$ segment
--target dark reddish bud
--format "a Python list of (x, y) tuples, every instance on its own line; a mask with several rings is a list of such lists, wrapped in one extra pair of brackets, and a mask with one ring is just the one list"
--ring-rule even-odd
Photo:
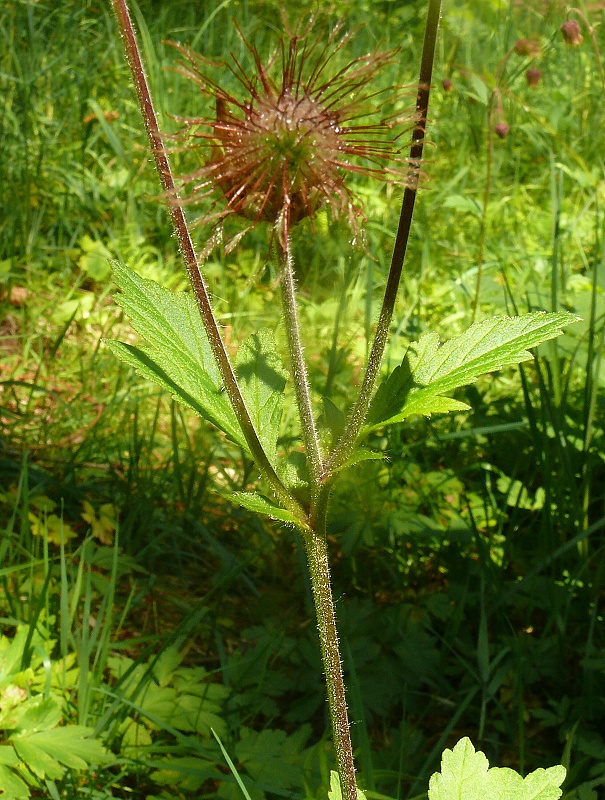
[(526, 73), (526, 78), (528, 86), (532, 88), (538, 86), (541, 80), (542, 76), (542, 71), (536, 68), (529, 68)]
[(444, 91), (448, 92), (452, 90), (453, 88), (453, 84), (451, 80), (446, 78), (442, 80), (442, 86)]
[(529, 56), (534, 57), (539, 55), (541, 51), (541, 45), (539, 41), (528, 39), (520, 39), (515, 42), (513, 49), (515, 53), (521, 56)]
[(505, 139), (507, 137), (510, 130), (510, 126), (505, 122), (501, 121), (494, 126), (494, 131), (501, 139)]
[(565, 43), (569, 46), (578, 46), (583, 40), (580, 25), (576, 20), (566, 20), (561, 26), (561, 32)]

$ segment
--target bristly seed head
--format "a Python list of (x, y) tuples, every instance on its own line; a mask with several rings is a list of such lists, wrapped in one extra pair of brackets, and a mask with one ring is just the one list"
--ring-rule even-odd
[[(186, 118), (184, 131), (178, 136), (187, 138), (186, 149), (202, 148), (202, 167), (180, 179), (188, 202), (214, 198), (212, 209), (202, 220), (220, 227), (224, 218), (234, 214), (249, 220), (252, 226), (262, 221), (275, 225), (280, 243), (284, 249), (292, 226), (326, 205), (334, 216), (345, 216), (357, 236), (359, 219), (364, 216), (345, 180), (346, 173), (356, 173), (403, 185), (414, 180), (417, 172), (393, 147), (392, 128), (399, 128), (398, 135), (413, 124), (413, 116), (380, 118), (377, 123), (363, 124), (363, 117), (376, 112), (377, 97), (387, 90), (369, 91), (369, 80), (395, 59), (396, 51), (359, 56), (340, 66), (335, 66), (335, 58), (348, 40), (338, 25), (324, 46), (311, 39), (312, 21), (303, 31), (287, 29), (277, 54), (263, 64), (256, 48), (240, 34), (256, 66), (250, 77), (234, 56), (229, 69), (244, 89), (238, 98), (206, 75), (208, 64), (202, 56), (176, 45), (186, 60), (178, 70), (201, 88), (202, 92), (214, 99), (216, 110), (214, 119)], [(217, 192), (227, 203), (219, 210)]]

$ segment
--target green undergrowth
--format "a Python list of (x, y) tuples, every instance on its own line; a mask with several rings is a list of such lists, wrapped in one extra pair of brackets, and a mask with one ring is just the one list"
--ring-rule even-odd
[[(337, 797), (322, 680), (301, 542), (290, 529), (260, 521), (224, 501), (223, 493), (248, 490), (255, 470), (245, 451), (151, 384), (139, 381), (102, 342), (110, 338), (139, 344), (113, 303), (112, 260), (177, 291), (186, 285), (151, 166), (109, 8), (99, 3), (6, 2), (0, 11), (0, 419), (0, 798), (241, 798), (239, 779), (253, 799)], [(604, 364), (603, 91), (588, 31), (579, 47), (567, 48), (559, 34), (565, 12), (555, 3), (445, 4), (424, 181), (386, 362), (390, 371), (429, 325), (446, 341), (485, 315), (568, 310), (584, 319), (519, 370), (500, 370), (457, 392), (456, 399), (474, 409), (370, 433), (366, 445), (384, 458), (359, 465), (344, 479), (332, 501), (329, 538), (359, 777), (367, 798), (448, 798), (467, 735), (493, 765), (526, 774), (561, 763), (567, 769), (562, 795), (571, 800), (597, 800), (605, 783), (605, 641), (603, 635), (604, 528)], [(367, 351), (390, 254), (397, 197), (362, 185), (367, 216), (367, 253), (350, 249), (347, 233), (322, 214), (295, 234), (305, 346), (326, 435), (346, 403)], [(191, 41), (213, 59), (245, 51), (230, 20), (235, 17), (261, 50), (270, 37), (277, 4), (223, 2), (202, 18), (199, 3), (141, 2), (145, 52), (166, 127), (196, 99), (173, 72), (175, 53), (163, 40)], [(231, 353), (255, 329), (281, 330), (274, 313), (279, 291), (265, 230), (250, 233), (234, 253), (215, 252), (205, 269)], [(359, 48), (400, 45), (403, 70), (387, 77), (397, 85), (413, 83), (423, 3), (351, 3), (351, 27), (369, 17)], [(517, 39), (539, 39), (540, 56), (508, 55)], [(511, 127), (505, 139), (487, 135), (500, 114)], [(444, 748), (452, 748), (446, 779), (434, 779)], [(603, 10), (590, 10), (598, 44), (603, 42)], [(524, 73), (532, 66), (543, 71), (539, 86), (529, 87)], [(279, 448), (289, 447), (289, 396)], [(516, 777), (506, 774), (512, 797), (525, 797)]]

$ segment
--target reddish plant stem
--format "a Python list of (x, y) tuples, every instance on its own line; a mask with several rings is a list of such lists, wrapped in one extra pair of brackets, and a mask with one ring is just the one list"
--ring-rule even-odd
[(177, 192), (168, 157), (163, 144), (151, 95), (126, 0), (111, 0), (118, 23), (145, 125), (159, 177), (165, 193), (173, 199), (168, 206), (171, 219), (210, 345), (231, 403), (251, 452), (259, 468), (270, 484), (281, 503), (305, 524), (306, 514), (300, 505), (279, 479), (263, 448), (243, 398), (232, 366), (219, 330), (182, 207), (178, 202)]
[(343, 800), (357, 800), (357, 788), (344, 681), (334, 606), (330, 578), (329, 559), (326, 534), (327, 506), (330, 492), (323, 491), (311, 517), (311, 532), (304, 532), (304, 539), (318, 626), (320, 645), (324, 670), (335, 753)]
[(429, 0), (416, 106), (417, 123), (412, 134), (412, 143), (410, 151), (410, 161), (412, 165), (412, 180), (405, 190), (384, 298), (374, 339), (359, 395), (349, 417), (346, 428), (328, 460), (323, 476), (326, 481), (344, 464), (354, 451), (356, 441), (367, 415), (390, 330), (390, 326), (408, 243), (416, 196), (418, 174), (423, 153), (436, 40), (441, 4), (441, 0)]

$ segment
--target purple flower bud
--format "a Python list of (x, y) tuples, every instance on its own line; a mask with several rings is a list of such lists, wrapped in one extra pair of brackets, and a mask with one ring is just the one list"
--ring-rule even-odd
[(566, 20), (561, 26), (561, 32), (565, 43), (569, 46), (578, 46), (583, 40), (580, 25), (576, 20)]

